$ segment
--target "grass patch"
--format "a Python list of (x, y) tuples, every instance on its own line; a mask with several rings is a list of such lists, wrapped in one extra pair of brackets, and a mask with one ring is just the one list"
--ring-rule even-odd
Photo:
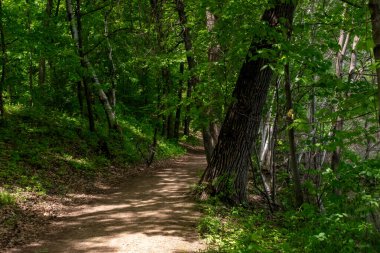
[(12, 205), (14, 204), (16, 200), (15, 200), (14, 196), (13, 196), (8, 192), (3, 189), (4, 190), (0, 190), (0, 207), (6, 206), (8, 205)]

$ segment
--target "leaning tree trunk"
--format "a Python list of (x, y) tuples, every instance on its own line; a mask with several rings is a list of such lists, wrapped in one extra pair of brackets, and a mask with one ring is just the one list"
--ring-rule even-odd
[[(218, 195), (226, 202), (236, 204), (245, 202), (247, 198), (246, 190), (248, 181), (248, 170), (253, 149), (253, 145), (257, 138), (257, 134), (259, 127), (263, 108), (265, 104), (268, 91), (273, 72), (269, 67), (265, 68), (270, 62), (268, 58), (260, 57), (259, 51), (272, 49), (273, 44), (277, 43), (275, 36), (271, 37), (259, 39), (255, 38), (251, 44), (245, 61), (241, 69), (233, 94), (234, 102), (230, 105), (219, 135), (218, 142), (213, 153), (211, 160), (206, 169), (202, 177), (201, 182), (206, 184), (205, 194)], [(265, 11), (262, 20), (269, 24), (267, 29), (276, 29), (279, 34), (283, 35), (282, 31), (277, 28), (282, 21), (288, 22), (292, 22), (295, 8), (295, 1), (290, 1), (274, 0), (274, 7)]]
[[(374, 56), (376, 61), (380, 61), (380, 4), (379, 0), (370, 0), (369, 3), (369, 8), (371, 12), (372, 29), (373, 39), (375, 44), (374, 51)], [(378, 120), (380, 125), (380, 67), (378, 64), (376, 70), (377, 75), (378, 91), (378, 111), (379, 109), (378, 115)]]
[(108, 124), (110, 129), (118, 129), (115, 112), (111, 105), (107, 96), (103, 89), (101, 88), (101, 84), (96, 73), (89, 60), (87, 56), (84, 54), (81, 35), (80, 30), (81, 32), (81, 23), (80, 4), (80, 0), (77, 0), (76, 19), (77, 23), (74, 22), (74, 17), (72, 5), (71, 0), (66, 0), (66, 4), (68, 16), (71, 27), (72, 37), (74, 38), (78, 52), (81, 62), (81, 66), (86, 69), (88, 69), (92, 77), (94, 84), (98, 91), (98, 95), (99, 99), (102, 104), (107, 118)]

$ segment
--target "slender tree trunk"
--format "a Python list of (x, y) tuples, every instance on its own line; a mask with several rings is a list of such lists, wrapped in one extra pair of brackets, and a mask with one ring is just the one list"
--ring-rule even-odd
[(58, 0), (57, 3), (55, 13), (55, 17), (57, 17), (59, 13), (59, 11), (61, 0)]
[[(183, 39), (187, 57), (188, 68), (191, 74), (191, 76), (188, 82), (187, 93), (187, 98), (190, 99), (192, 95), (192, 91), (198, 82), (198, 80), (193, 72), (196, 65), (192, 50), (192, 41), (186, 15), (185, 6), (183, 0), (175, 0), (175, 2), (181, 26), (183, 27), (182, 34)], [(219, 132), (219, 128), (215, 121), (211, 121), (208, 125), (203, 127), (202, 132), (207, 161), (209, 162), (211, 158), (211, 155), (217, 142)], [(190, 123), (191, 119), (189, 115), (190, 113), (190, 104), (186, 108), (186, 114), (184, 124), (184, 135), (189, 135), (190, 129)], [(207, 11), (207, 28), (211, 31), (214, 27), (216, 18), (212, 13)], [(209, 51), (209, 61), (215, 61), (218, 59), (217, 55), (219, 54), (218, 47), (212, 47)], [(207, 112), (206, 115), (210, 116), (211, 112)]]
[(355, 81), (355, 73), (357, 62), (357, 55), (356, 51), (358, 43), (359, 43), (360, 39), (359, 37), (355, 35), (354, 38), (352, 46), (351, 55), (349, 71), (349, 75), (348, 80), (349, 83), (353, 81)]
[[(208, 164), (211, 160), (211, 157), (218, 140), (218, 137), (220, 129), (219, 125), (215, 121), (215, 108), (207, 108), (204, 114), (207, 119), (208, 125), (204, 126), (202, 131), (203, 137), (204, 146), (207, 160)], [(215, 46), (213, 42), (208, 51), (208, 59), (209, 63), (217, 62), (220, 58), (220, 47), (217, 43)], [(206, 10), (207, 28), (208, 32), (212, 32), (216, 24), (217, 19), (215, 15), (208, 10)], [(217, 99), (216, 98), (217, 95), (214, 94), (213, 98)]]
[[(192, 91), (198, 81), (193, 72), (196, 65), (196, 63), (193, 55), (192, 42), (190, 34), (190, 30), (188, 26), (187, 18), (185, 10), (185, 6), (183, 0), (174, 0), (178, 14), (180, 23), (182, 27), (182, 35), (186, 52), (186, 56), (188, 65), (188, 68), (190, 72), (190, 78), (188, 81), (187, 93), (186, 94), (188, 101), (192, 95)], [(190, 112), (191, 106), (189, 105), (185, 107), (186, 113), (184, 123), (184, 135), (190, 135), (190, 121), (191, 123)]]
[[(76, 20), (75, 24), (73, 9), (71, 0), (66, 0), (66, 6), (68, 19), (70, 23), (71, 32), (77, 47), (77, 52), (80, 58), (80, 63), (83, 70), (87, 69), (86, 63), (84, 59), (84, 55), (82, 35), (81, 19), (80, 4), (80, 0), (75, 1), (77, 5), (75, 11)], [(86, 99), (87, 110), (89, 125), (89, 130), (93, 132), (95, 131), (95, 124), (91, 98), (91, 92), (88, 86), (88, 84), (85, 76), (82, 74), (82, 82), (84, 90), (85, 99)], [(78, 99), (80, 96), (78, 92)]]
[(33, 79), (33, 65), (32, 52), (29, 52), (29, 66), (28, 75), (29, 83), (30, 101), (29, 101), (32, 108), (34, 104), (34, 96)]
[[(169, 139), (173, 138), (174, 134), (173, 114), (174, 113), (170, 110), (168, 110), (165, 121), (166, 121), (166, 126), (165, 133), (168, 139)], [(166, 73), (164, 78), (165, 80), (164, 85), (166, 86), (165, 88), (165, 92), (167, 97), (166, 101), (167, 101), (169, 100), (169, 96), (172, 92), (172, 87), (173, 85), (171, 77), (171, 73), (169, 68), (166, 68)], [(167, 109), (171, 108), (171, 105), (169, 104), (165, 105), (170, 108), (167, 108)]]
[(116, 87), (117, 83), (116, 74), (117, 72), (116, 65), (113, 58), (113, 49), (109, 37), (108, 18), (111, 13), (112, 9), (112, 8), (105, 14), (104, 19), (104, 35), (105, 35), (108, 48), (109, 71), (109, 76), (111, 80), (111, 86), (108, 92), (109, 101), (114, 110), (115, 110), (116, 104)]
[[(66, 6), (69, 20), (71, 27), (71, 31), (77, 47), (79, 58), (80, 56), (81, 65), (84, 69), (88, 69), (91, 75), (95, 85), (98, 91), (98, 95), (99, 99), (102, 104), (105, 111), (108, 123), (110, 129), (117, 129), (117, 125), (115, 113), (112, 107), (106, 94), (101, 87), (101, 85), (96, 73), (87, 57), (84, 53), (83, 46), (81, 30), (82, 31), (81, 23), (80, 0), (77, 0), (76, 13), (76, 23), (74, 22), (74, 18), (72, 5), (71, 0), (66, 0)], [(83, 78), (83, 83), (85, 90), (85, 94), (87, 102), (91, 101), (90, 94), (90, 90), (86, 82), (86, 78)], [(91, 128), (91, 120), (89, 117), (90, 126), (90, 130), (94, 131), (95, 127)]]
[(0, 33), (1, 53), (2, 53), (1, 57), (2, 61), (1, 62), (1, 69), (0, 90), (0, 117), (1, 119), (4, 115), (5, 111), (4, 110), (4, 104), (3, 91), (5, 86), (6, 72), (6, 64), (7, 60), (6, 53), (6, 47), (4, 34), (3, 15), (3, 4), (2, 0), (0, 0)]
[[(346, 53), (348, 44), (350, 38), (350, 34), (345, 32), (346, 31), (341, 30), (338, 42), (340, 48), (337, 54), (336, 62), (336, 66), (335, 73), (337, 77), (338, 78), (342, 79), (343, 75), (343, 59)], [(335, 150), (333, 151), (331, 159), (331, 168), (334, 172), (337, 169), (340, 163), (341, 149), (341, 147), (337, 146)], [(338, 116), (333, 126), (332, 135), (334, 137), (336, 132), (338, 131), (342, 131), (344, 126), (344, 119), (340, 116)], [(338, 111), (337, 107), (333, 110)]]
[[(44, 85), (46, 80), (46, 60), (44, 56), (43, 55), (40, 59), (39, 64), (38, 83), (40, 85)], [(47, 0), (45, 11), (46, 15), (46, 17), (44, 21), (44, 28), (47, 29), (49, 28), (49, 24), (52, 13), (53, 4), (53, 0)]]
[(174, 130), (174, 138), (177, 139), (179, 138), (179, 133), (181, 118), (181, 108), (182, 108), (181, 104), (182, 100), (183, 84), (184, 65), (184, 64), (182, 61), (180, 64), (180, 75), (181, 75), (179, 83), (178, 94), (178, 100), (175, 117)]
[[(33, 106), (34, 100), (33, 78), (33, 48), (31, 45), (29, 48), (29, 61), (28, 74), (29, 88), (30, 98), (29, 102), (31, 107)], [(27, 29), (29, 36), (31, 33), (31, 23), (32, 23), (30, 10), (29, 7), (31, 6), (28, 6), (28, 9), (26, 14), (27, 16)], [(27, 5), (31, 4), (29, 3), (30, 0), (26, 0)]]
[(83, 117), (84, 113), (83, 98), (83, 96), (82, 90), (83, 84), (81, 80), (80, 80), (81, 81), (77, 81), (77, 95), (80, 111), (80, 112)]
[[(170, 116), (169, 118), (170, 113), (165, 112), (167, 108), (166, 99), (169, 93), (170, 79), (170, 72), (168, 66), (162, 66), (161, 69), (161, 79), (157, 80), (158, 92), (160, 92), (159, 96), (163, 97), (159, 97), (159, 101), (164, 100), (157, 106), (161, 114), (161, 123), (162, 121), (161, 130), (161, 135), (168, 137), (168, 129), (170, 125), (168, 121), (171, 121)], [(163, 6), (165, 1), (159, 0), (151, 0), (150, 2), (153, 16), (157, 39), (157, 53), (164, 53), (164, 48), (163, 44), (165, 37), (162, 26)]]
[(294, 112), (292, 100), (291, 89), (290, 73), (289, 64), (285, 64), (285, 83), (286, 103), (287, 111), (288, 135), (290, 150), (290, 164), (292, 175), (296, 204), (297, 207), (300, 207), (303, 203), (303, 195), (301, 183), (300, 175), (297, 162), (296, 153), (295, 131), (293, 127), (289, 127), (293, 124), (294, 116)]
[(162, 125), (161, 134), (164, 138), (166, 136), (167, 138), (168, 119), (167, 104), (167, 100), (169, 93), (169, 86), (170, 72), (168, 68), (169, 67), (162, 67), (161, 72), (163, 81), (162, 90), (163, 102), (161, 105), (162, 119)]
[(258, 164), (260, 169), (259, 173), (261, 177), (264, 184), (264, 190), (265, 194), (269, 197), (274, 194), (272, 193), (273, 187), (273, 183), (272, 181), (273, 177), (271, 169), (271, 162), (273, 153), (273, 149), (274, 124), (272, 125), (273, 120), (272, 119), (272, 113), (276, 96), (273, 96), (273, 100), (270, 104), (266, 117), (263, 117), (260, 128), (259, 132), (261, 132), (261, 139), (260, 152), (255, 156), (258, 156)]
[(39, 62), (39, 66), (38, 79), (38, 84), (40, 85), (44, 85), (46, 80), (46, 59), (43, 57), (42, 57)]
[[(204, 193), (221, 196), (225, 202), (242, 203), (246, 201), (247, 197), (248, 169), (250, 165), (251, 157), (253, 149), (253, 145), (256, 141), (263, 108), (265, 104), (270, 82), (272, 78), (273, 72), (270, 68), (264, 68), (270, 63), (269, 59), (260, 57), (259, 52), (265, 49), (271, 49), (276, 40), (273, 36), (270, 38), (254, 39), (250, 47), (247, 55), (240, 72), (233, 94), (234, 101), (230, 106), (222, 126), (218, 141), (213, 153), (211, 160), (206, 169), (201, 179), (201, 183), (206, 183), (206, 189)], [(284, 3), (280, 0), (274, 1), (274, 7), (265, 11), (262, 19), (274, 30), (283, 21), (291, 23), (293, 19), (293, 15), (295, 8), (294, 1), (288, 1)], [(278, 34), (283, 34), (280, 30)], [(257, 57), (252, 59), (252, 55)]]
[[(373, 40), (375, 44), (375, 46), (373, 50), (374, 52), (374, 56), (376, 61), (380, 61), (380, 2), (377, 0), (369, 0), (369, 7), (371, 14), (372, 28)], [(380, 123), (380, 65), (377, 65), (376, 72), (377, 76), (378, 90), (378, 117), (379, 125)]]

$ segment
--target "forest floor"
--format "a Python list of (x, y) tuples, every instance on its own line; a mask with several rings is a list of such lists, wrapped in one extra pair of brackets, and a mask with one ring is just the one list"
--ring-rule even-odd
[[(188, 153), (182, 157), (159, 163), (151, 169), (140, 168), (141, 172), (117, 181), (110, 185), (102, 185), (93, 194), (73, 194), (60, 199), (51, 199), (43, 204), (49, 207), (45, 214), (38, 213), (45, 208), (37, 210), (32, 223), (29, 222), (29, 231), (35, 234), (34, 242), (18, 247), (5, 250), (5, 252), (37, 252), (41, 253), (54, 252), (119, 252), (140, 253), (198, 252), (206, 247), (199, 238), (196, 227), (199, 218), (201, 214), (196, 208), (195, 202), (190, 195), (191, 185), (195, 183), (206, 164), (202, 149), (188, 147)], [(45, 216), (50, 218), (41, 219), (35, 218)]]

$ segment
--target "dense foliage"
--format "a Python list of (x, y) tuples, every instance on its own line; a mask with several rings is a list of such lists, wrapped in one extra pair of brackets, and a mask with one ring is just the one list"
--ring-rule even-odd
[[(183, 152), (176, 144), (183, 134), (189, 136), (189, 130), (202, 132), (209, 160), (230, 104), (236, 102), (233, 92), (239, 76), (246, 74), (241, 69), (244, 62), (265, 60), (266, 64), (258, 72), (270, 69), (273, 74), (269, 81), (265, 106), (259, 109), (261, 117), (255, 124), (257, 130), (249, 133), (256, 138), (250, 154), (249, 177), (248, 198), (239, 200), (244, 206), (251, 206), (252, 195), (260, 195), (261, 203), (255, 212), (238, 208), (219, 210), (219, 199), (224, 202), (237, 186), (232, 184), (237, 175), (233, 173), (210, 180), (213, 186), (224, 180), (231, 188), (211, 198), (211, 206), (200, 226), (202, 233), (207, 234), (215, 244), (216, 250), (230, 252), (298, 251), (303, 252), (379, 252), (380, 203), (380, 144), (378, 86), (379, 64), (377, 54), (375, 4), (365, 0), (308, 0), (296, 1), (266, 0), (224, 1), (166, 0), (107, 0), (103, 1), (59, 0), (0, 0), (0, 45), (1, 49), (0, 116), (0, 204), (13, 204), (12, 196), (2, 190), (17, 187), (45, 193), (65, 193), (71, 178), (92, 177), (98, 173), (106, 173), (110, 166), (120, 166), (143, 161), (149, 165), (155, 157), (163, 158)], [(293, 20), (280, 19), (270, 26), (262, 14), (279, 5), (291, 4), (296, 6)], [(266, 42), (265, 46), (255, 51), (250, 46)]]

